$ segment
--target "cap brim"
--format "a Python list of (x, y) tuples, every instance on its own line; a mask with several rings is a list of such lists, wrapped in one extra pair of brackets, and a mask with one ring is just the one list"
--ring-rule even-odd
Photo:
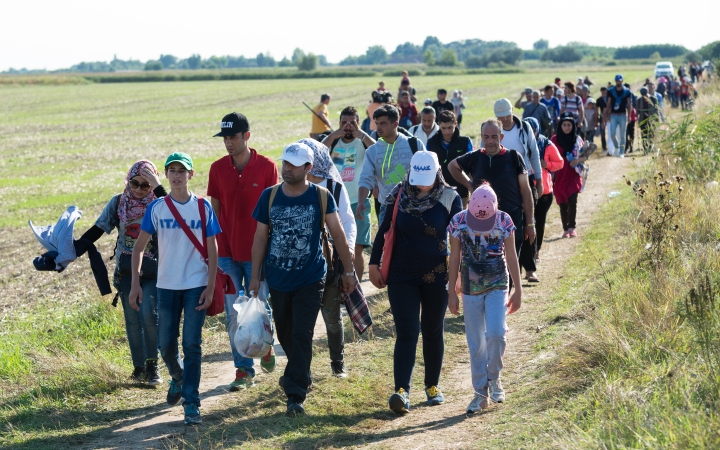
[(434, 185), (435, 181), (437, 177), (436, 173), (430, 173), (416, 174), (411, 169), (409, 180), (410, 185), (417, 186), (429, 186)]
[(484, 226), (483, 224), (484, 220), (478, 219), (474, 216), (468, 211), (466, 217), (466, 223), (469, 228), (474, 231), (479, 232), (486, 232), (490, 231), (494, 228), (495, 224), (495, 218), (494, 216), (490, 222), (489, 218)]
[(166, 168), (171, 164), (175, 162), (179, 163), (184, 166), (187, 170), (193, 170), (193, 168), (186, 163), (186, 162), (178, 160), (174, 160), (172, 161), (166, 162), (165, 166), (164, 167)]
[(307, 163), (311, 163), (312, 165), (312, 162), (306, 160), (292, 155), (284, 155), (277, 159), (280, 161), (286, 161), (293, 165), (297, 167), (302, 166)]
[(511, 115), (512, 114), (512, 110), (508, 111), (498, 112), (495, 112), (495, 116), (498, 117), (506, 117)]
[(223, 130), (221, 131), (212, 137), (216, 137), (233, 136), (241, 133), (245, 133), (243, 132), (234, 132), (231, 130)]

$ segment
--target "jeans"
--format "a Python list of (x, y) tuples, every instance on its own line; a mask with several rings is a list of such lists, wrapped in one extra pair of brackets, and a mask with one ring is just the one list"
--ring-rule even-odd
[[(206, 310), (196, 311), (200, 296), (207, 287), (203, 286), (195, 288), (182, 290), (157, 289), (159, 322), (158, 327), (158, 339), (161, 354), (170, 375), (175, 381), (182, 383), (181, 395), (184, 400), (183, 405), (192, 404), (200, 406), (199, 391), (201, 372), (201, 352), (202, 330), (206, 315)], [(184, 358), (181, 359), (178, 346), (181, 316), (183, 316), (182, 345)]]
[(536, 233), (537, 251), (540, 252), (544, 236), (547, 214), (553, 202), (554, 197), (552, 193), (543, 195), (539, 198), (535, 210)]
[(131, 276), (120, 276), (120, 293), (125, 321), (127, 337), (133, 364), (136, 367), (144, 367), (147, 359), (158, 359), (158, 319), (156, 279), (140, 279), (143, 301), (139, 305), (140, 311), (135, 311), (129, 304), (129, 295), (131, 288)]
[(331, 285), (325, 287), (323, 294), (321, 311), (325, 324), (327, 333), (329, 350), (331, 362), (342, 362), (344, 359), (344, 331), (341, 310), (342, 299), (338, 283), (340, 276), (338, 275), (335, 282)]
[[(237, 329), (237, 311), (232, 307), (238, 296), (241, 289), (249, 296), (248, 288), (252, 272), (252, 262), (247, 262), (233, 261), (231, 257), (220, 257), (218, 260), (218, 266), (226, 273), (230, 276), (238, 292), (235, 294), (225, 295), (225, 304), (226, 324), (235, 368), (242, 368), (247, 373), (254, 377), (256, 372), (253, 367), (254, 363), (253, 358), (246, 358), (240, 355), (235, 347), (234, 338), (234, 334)], [(272, 310), (266, 301), (265, 305), (272, 324)]]
[(615, 156), (623, 155), (626, 142), (627, 118), (627, 114), (610, 114), (610, 136), (615, 148)]
[(503, 367), (503, 356), (506, 346), (506, 325), (505, 321), (506, 311), (507, 291), (501, 290), (495, 290), (483, 295), (470, 295), (462, 294), (466, 336), (470, 357), (472, 383), (475, 392), (488, 397), (488, 380), (497, 380)]
[(278, 338), (287, 356), (288, 361), (284, 371), (283, 384), (285, 393), (289, 400), (303, 402), (307, 394), (307, 389), (311, 380), (312, 342), (316, 320), (321, 306), (325, 284), (324, 279), (290, 292), (278, 291), (270, 288), (270, 299), (274, 312), (274, 317)]
[(444, 356), (444, 321), (448, 300), (448, 294), (446, 285), (441, 283), (423, 284), (401, 282), (388, 284), (388, 294), (396, 329), (396, 341), (394, 351), (394, 375), (395, 391), (402, 388), (409, 393), (415, 361), (419, 334), (422, 330), (422, 349), (425, 368), (424, 384), (426, 388), (438, 385)]
[(559, 203), (560, 212), (562, 225), (563, 225), (563, 230), (567, 231), (572, 228), (574, 229), (576, 226), (576, 221), (577, 203), (578, 193), (573, 193), (575, 194), (570, 195), (567, 203)]

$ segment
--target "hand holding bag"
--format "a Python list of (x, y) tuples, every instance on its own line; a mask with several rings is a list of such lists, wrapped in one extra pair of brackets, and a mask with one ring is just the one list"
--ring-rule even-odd
[[(165, 197), (165, 202), (178, 223), (204, 259), (206, 264), (208, 263), (208, 253), (206, 245), (206, 221), (205, 204), (203, 198), (197, 196), (201, 223), (203, 245), (201, 245), (181, 216), (172, 201), (169, 195)], [(206, 311), (206, 316), (213, 316), (223, 312), (225, 302), (223, 297), (227, 294), (236, 294), (236, 289), (229, 275), (228, 275), (218, 267), (217, 270), (212, 302)]]
[(396, 218), (397, 220), (398, 206), (402, 190), (402, 186), (398, 192), (394, 206), (392, 220), (389, 228), (384, 235), (384, 243), (380, 271), (384, 283), (386, 283), (388, 278), (391, 258), (395, 240)]

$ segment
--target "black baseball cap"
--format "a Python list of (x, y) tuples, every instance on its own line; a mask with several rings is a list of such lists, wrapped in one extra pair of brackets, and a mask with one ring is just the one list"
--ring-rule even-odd
[(242, 114), (235, 112), (233, 112), (224, 116), (220, 125), (221, 131), (213, 137), (226, 136), (232, 136), (249, 131), (249, 123), (246, 117)]

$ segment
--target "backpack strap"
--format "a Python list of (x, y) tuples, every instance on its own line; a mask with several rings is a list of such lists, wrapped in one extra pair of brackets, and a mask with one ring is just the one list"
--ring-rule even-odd
[(328, 264), (332, 261), (332, 252), (330, 249), (327, 231), (325, 224), (325, 219), (327, 208), (328, 197), (330, 194), (328, 190), (320, 186), (316, 186), (318, 190), (318, 195), (320, 206), (320, 211), (321, 215), (320, 219), (322, 248), (323, 254)]
[(418, 139), (414, 136), (412, 136), (408, 138), (408, 139), (412, 154), (414, 155), (418, 150)]
[(282, 183), (277, 183), (279, 184), (274, 185), (271, 190), (269, 199), (268, 212), (269, 232), (272, 232), (272, 224), (270, 218), (270, 211), (278, 190)]
[(339, 205), (341, 193), (342, 191), (342, 185), (339, 183), (331, 179), (327, 179), (326, 184), (328, 191), (333, 193), (333, 196), (337, 205)]

